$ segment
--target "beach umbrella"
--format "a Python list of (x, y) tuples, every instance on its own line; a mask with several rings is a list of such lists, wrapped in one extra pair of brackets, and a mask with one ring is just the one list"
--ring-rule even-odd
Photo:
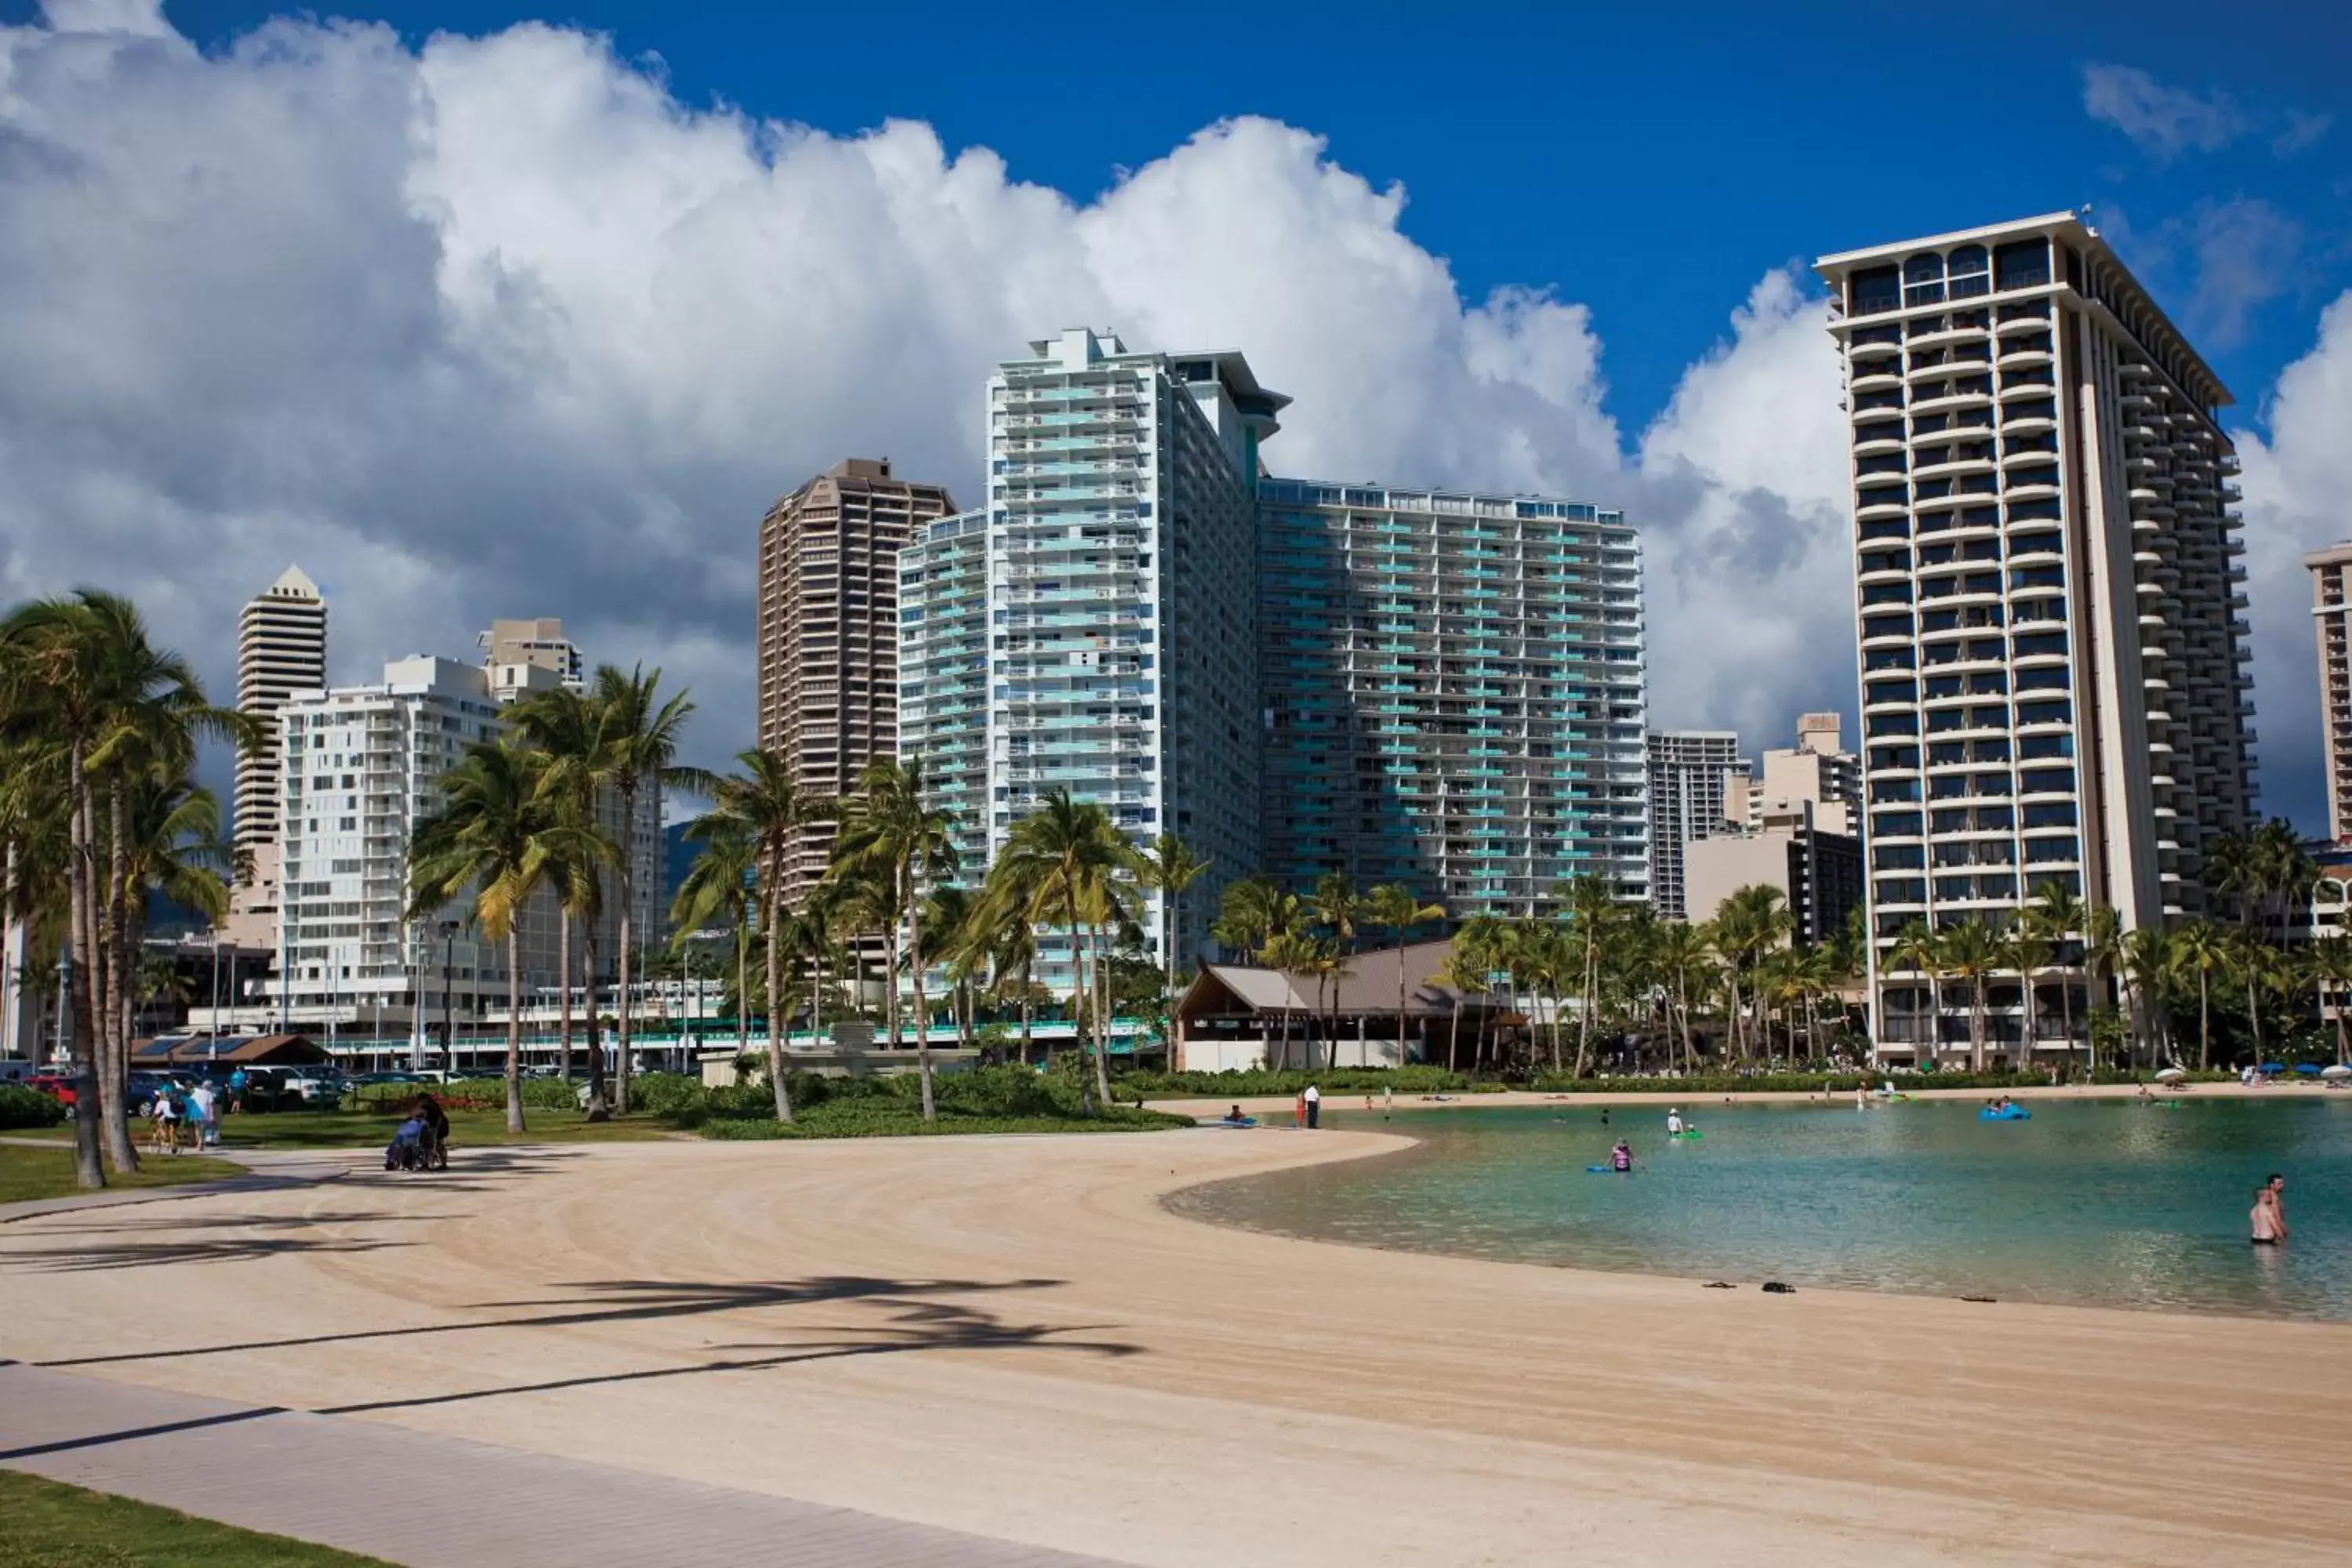
[(2167, 1068), (2157, 1072), (2154, 1076), (2157, 1080), (2162, 1082), (2176, 1082), (2184, 1079), (2187, 1075), (2184, 1069), (2178, 1068)]
[(2308, 1062), (2296, 1065), (2294, 1070), (2299, 1075), (2313, 1076), (2317, 1075), (2321, 1070), (2317, 1065)]
[(2325, 1079), (2338, 1080), (2352, 1077), (2352, 1067), (2341, 1066), (2331, 1066), (2321, 1069), (2319, 1076)]
[(2285, 1070), (2284, 1064), (2277, 1062), (2266, 1062), (2259, 1065), (2257, 1071), (2266, 1074), (2276, 1074)]

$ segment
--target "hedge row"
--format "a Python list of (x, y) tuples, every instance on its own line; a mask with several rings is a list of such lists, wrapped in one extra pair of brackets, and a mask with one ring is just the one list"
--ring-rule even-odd
[(56, 1125), (65, 1119), (65, 1108), (59, 1100), (32, 1089), (15, 1084), (0, 1084), (0, 1130), (39, 1129)]

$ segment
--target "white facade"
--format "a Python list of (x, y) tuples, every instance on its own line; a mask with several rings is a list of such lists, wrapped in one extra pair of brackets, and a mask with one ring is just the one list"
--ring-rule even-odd
[(911, 541), (898, 551), (898, 713), (895, 747), (902, 759), (919, 760), (931, 801), (955, 816), (954, 842), (968, 881), (975, 881), (989, 855), (989, 531), (986, 512), (962, 512), (917, 526)]
[(1731, 818), (1733, 801), (1749, 773), (1750, 763), (1741, 755), (1738, 734), (1728, 731), (1650, 731), (1646, 758), (1649, 801), (1649, 889), (1653, 907), (1661, 919), (1686, 920), (1686, 847), (1694, 841), (1737, 831), (1745, 825)]
[[(1928, 1025), (1924, 980), (1882, 973), (1886, 949), (1911, 922), (2008, 921), (2039, 888), (2053, 883), (2119, 911), (2127, 929), (2199, 910), (2202, 848), (2252, 819), (2243, 593), (2232, 449), (2216, 417), (2230, 395), (2094, 231), (2063, 213), (1823, 258), (1852, 427), (1874, 994), (1880, 1047), (1912, 1054), (1965, 1040), (1968, 1023), (1954, 1005)], [(1996, 1049), (2022, 1037), (2025, 998), (2016, 977), (1990, 987)], [(2033, 1037), (2061, 1050), (2057, 981), (2043, 985)], [(2078, 992), (2072, 1012), (2079, 1034), (2087, 1011)]]
[[(993, 856), (1015, 822), (1055, 787), (1102, 805), (1137, 842), (1174, 831), (1213, 868), (1187, 896), (1178, 952), (1200, 951), (1221, 884), (1258, 863), (1255, 509), (1252, 495), (1259, 443), (1275, 433), (1285, 397), (1259, 386), (1241, 353), (1130, 353), (1115, 335), (1077, 328), (1030, 344), (1031, 357), (1004, 363), (989, 381), (987, 843)], [(1147, 948), (1160, 950), (1160, 916), (1154, 899), (1145, 920)]]

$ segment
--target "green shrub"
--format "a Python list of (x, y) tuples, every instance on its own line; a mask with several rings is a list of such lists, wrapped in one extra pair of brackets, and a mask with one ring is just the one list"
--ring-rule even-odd
[(35, 1089), (16, 1084), (0, 1084), (0, 1130), (47, 1128), (61, 1122), (65, 1117), (65, 1108), (60, 1101)]

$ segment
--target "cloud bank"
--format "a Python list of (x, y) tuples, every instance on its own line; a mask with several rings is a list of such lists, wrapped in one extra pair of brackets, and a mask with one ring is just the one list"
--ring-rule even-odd
[(226, 691), (238, 605), (297, 560), (330, 594), (333, 679), (369, 679), (383, 658), (422, 650), (464, 657), (492, 616), (561, 615), (594, 659), (660, 662), (702, 702), (697, 760), (718, 760), (751, 735), (754, 527), (772, 499), (844, 455), (879, 456), (976, 500), (982, 474), (980, 387), (993, 363), (1066, 324), (1116, 328), (1136, 347), (1243, 347), (1264, 380), (1297, 398), (1266, 458), (1281, 473), (1561, 493), (1622, 506), (1646, 536), (1655, 723), (1731, 728), (1776, 744), (1800, 709), (1852, 706), (1853, 688), (1843, 443), (1824, 308), (1801, 273), (1766, 272), (1650, 428), (1622, 433), (1606, 410), (1601, 325), (1573, 300), (1519, 287), (1466, 300), (1444, 263), (1403, 231), (1405, 196), (1340, 166), (1310, 132), (1254, 118), (1214, 125), (1087, 199), (1015, 181), (986, 148), (950, 149), (917, 121), (844, 136), (680, 102), (594, 36), (540, 24), (410, 47), (383, 27), (283, 18), (205, 56), (141, 0), (50, 0), (45, 26), (0, 30), (0, 573), (12, 597), (93, 581), (129, 591)]

